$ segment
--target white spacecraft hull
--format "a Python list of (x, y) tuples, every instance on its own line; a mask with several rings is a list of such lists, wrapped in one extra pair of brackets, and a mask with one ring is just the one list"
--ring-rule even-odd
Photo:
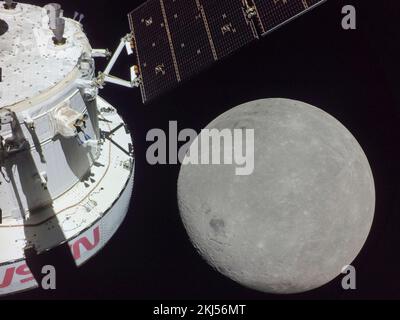
[[(71, 249), (76, 264), (81, 265), (96, 255), (110, 240), (122, 223), (128, 210), (133, 186), (133, 173), (120, 197), (102, 218), (87, 230), (83, 232), (75, 238), (68, 241), (68, 244)], [(39, 284), (33, 276), (24, 258), (23, 260), (4, 264), (0, 266), (0, 295), (5, 295), (24, 291), (37, 288)]]
[[(74, 257), (76, 265), (81, 265), (97, 254), (113, 236), (123, 221), (128, 210), (133, 184), (133, 173), (120, 197), (102, 218), (87, 230), (83, 232), (74, 239), (69, 240), (68, 244), (71, 249), (73, 254), (79, 254)], [(24, 291), (37, 288), (39, 284), (30, 271), (26, 261), (24, 259), (6, 264), (0, 265), (0, 295), (5, 295)]]
[[(61, 197), (55, 200), (53, 204), (54, 216), (31, 224), (12, 225), (0, 224), (0, 295), (4, 295), (36, 288), (39, 284), (33, 276), (25, 260), (24, 251), (30, 242), (39, 253), (50, 250), (59, 245), (68, 243), (71, 253), (71, 259), (74, 259), (76, 265), (80, 266), (99, 252), (112, 237), (125, 218), (131, 198), (134, 180), (134, 162), (132, 156), (125, 152), (132, 142), (130, 134), (121, 127), (110, 138), (103, 141), (102, 153), (97, 161), (99, 170), (92, 170), (92, 188), (86, 180), (79, 183)], [(102, 99), (98, 97), (97, 106), (103, 117), (100, 126), (105, 132), (109, 132), (124, 123), (113, 107)], [(81, 193), (82, 189), (89, 189), (89, 192)], [(105, 114), (100, 110), (108, 110)], [(70, 201), (75, 197), (75, 202)]]
[(79, 22), (63, 17), (57, 4), (51, 4), (43, 8), (27, 4), (19, 3), (10, 7), (0, 0), (0, 19), (4, 26), (0, 39), (0, 59), (3, 77), (0, 83), (0, 296), (30, 289), (40, 285), (40, 279), (35, 279), (29, 267), (31, 259), (60, 245), (68, 246), (72, 259), (78, 267), (98, 253), (117, 231), (127, 213), (134, 183), (134, 159), (132, 138), (126, 125), (114, 107), (98, 96), (98, 90), (104, 84), (96, 77), (94, 57), (98, 56), (99, 51), (92, 48)]

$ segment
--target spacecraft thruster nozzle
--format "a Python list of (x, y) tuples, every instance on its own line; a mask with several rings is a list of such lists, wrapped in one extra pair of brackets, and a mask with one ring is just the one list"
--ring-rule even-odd
[(64, 18), (60, 18), (60, 17), (56, 19), (56, 28), (52, 30), (54, 34), (54, 36), (53, 40), (56, 45), (60, 45), (65, 44), (66, 40), (63, 36), (64, 36), (65, 26), (65, 22)]

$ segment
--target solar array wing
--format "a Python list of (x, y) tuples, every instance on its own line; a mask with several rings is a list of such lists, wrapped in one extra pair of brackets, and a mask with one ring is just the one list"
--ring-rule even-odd
[(129, 18), (141, 79), (141, 91), (144, 104), (149, 102), (205, 69), (216, 61), (220, 60), (257, 39), (259, 35), (264, 35), (297, 16), (311, 9), (326, 0), (149, 0), (129, 14)]

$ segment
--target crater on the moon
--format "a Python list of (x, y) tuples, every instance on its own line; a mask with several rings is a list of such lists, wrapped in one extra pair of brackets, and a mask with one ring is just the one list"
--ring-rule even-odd
[(211, 219), (210, 223), (209, 223), (211, 227), (216, 235), (224, 234), (225, 223), (224, 220), (220, 219)]

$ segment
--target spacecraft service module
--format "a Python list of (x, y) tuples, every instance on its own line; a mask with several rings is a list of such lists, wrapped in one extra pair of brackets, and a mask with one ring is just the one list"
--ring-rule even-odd
[(79, 21), (63, 17), (62, 8), (57, 4), (48, 4), (45, 8), (11, 1), (0, 2), (0, 64), (1, 68), (0, 99), (0, 273), (0, 296), (37, 287), (38, 283), (32, 274), (26, 259), (26, 252), (42, 253), (67, 242), (77, 267), (81, 265), (97, 253), (111, 238), (122, 222), (127, 212), (133, 188), (134, 162), (132, 139), (126, 125), (113, 106), (97, 95), (99, 90), (107, 81), (131, 87), (135, 86), (135, 76), (129, 82), (109, 75), (112, 67), (124, 47), (131, 53), (129, 36), (124, 37), (104, 73), (96, 78), (94, 58), (111, 56), (107, 50), (92, 49)]

